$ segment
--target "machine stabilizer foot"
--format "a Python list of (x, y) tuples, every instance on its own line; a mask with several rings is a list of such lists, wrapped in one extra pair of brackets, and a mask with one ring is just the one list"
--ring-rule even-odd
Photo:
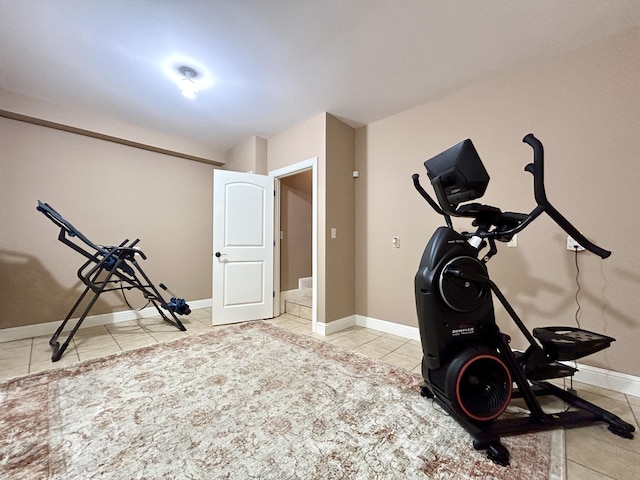
[(629, 439), (633, 439), (634, 437), (633, 431), (635, 430), (633, 426), (630, 425), (625, 422), (620, 423), (613, 423), (608, 425), (608, 430), (617, 435), (623, 438)]
[(487, 458), (497, 464), (505, 467), (510, 465), (509, 458), (510, 460), (510, 454), (506, 447), (501, 444), (499, 440), (487, 441), (482, 441), (474, 440), (473, 445), (476, 450), (487, 450)]
[(66, 348), (66, 345), (61, 345), (59, 342), (55, 341), (51, 346), (53, 347), (52, 358), (51, 356), (52, 362), (55, 362), (59, 360), (64, 352)]
[(420, 394), (422, 397), (431, 398), (429, 399), (434, 398), (434, 395), (429, 388), (425, 385), (423, 385), (420, 390)]

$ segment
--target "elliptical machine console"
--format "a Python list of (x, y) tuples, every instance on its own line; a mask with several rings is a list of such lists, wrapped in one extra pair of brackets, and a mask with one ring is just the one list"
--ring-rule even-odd
[[(490, 179), (472, 142), (468, 139), (424, 162), (437, 202), (421, 186), (418, 173), (412, 176), (415, 188), (436, 212), (444, 217), (446, 225), (435, 230), (424, 251), (415, 280), (415, 297), (423, 353), (422, 374), (425, 382), (421, 390), (423, 396), (434, 399), (471, 434), (474, 448), (487, 451), (490, 459), (501, 465), (509, 465), (509, 452), (500, 442), (500, 437), (556, 428), (572, 428), (605, 421), (613, 433), (626, 438), (633, 438), (634, 427), (616, 416), (545, 380), (572, 376), (578, 370), (561, 362), (580, 358), (608, 347), (615, 338), (573, 327), (555, 327), (535, 328), (530, 332), (489, 276), (486, 264), (498, 252), (496, 242), (508, 242), (541, 214), (546, 213), (584, 248), (604, 259), (612, 253), (589, 241), (547, 201), (544, 185), (544, 155), (542, 143), (530, 133), (522, 140), (533, 148), (534, 161), (524, 168), (533, 175), (536, 206), (530, 213), (502, 212), (499, 208), (478, 203), (464, 203), (483, 197)], [(501, 332), (495, 320), (493, 296), (500, 302), (530, 344), (524, 352), (511, 351), (509, 336)], [(555, 395), (572, 407), (560, 413), (545, 413), (538, 400), (538, 395)], [(527, 416), (504, 418), (503, 414), (514, 398), (523, 398), (529, 411)], [(450, 218), (455, 217), (471, 218), (475, 232), (457, 232)]]

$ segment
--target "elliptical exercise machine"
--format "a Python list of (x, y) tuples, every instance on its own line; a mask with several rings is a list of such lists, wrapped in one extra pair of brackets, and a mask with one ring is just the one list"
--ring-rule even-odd
[[(578, 370), (560, 362), (575, 360), (609, 347), (614, 338), (573, 327), (554, 327), (534, 328), (532, 335), (488, 274), (486, 264), (497, 252), (496, 241), (508, 242), (541, 214), (546, 213), (584, 248), (604, 259), (612, 254), (588, 240), (547, 201), (544, 184), (544, 156), (542, 143), (529, 133), (522, 140), (533, 148), (534, 161), (524, 168), (534, 177), (534, 195), (537, 205), (530, 213), (503, 212), (498, 208), (477, 203), (465, 203), (483, 196), (490, 178), (469, 138), (424, 162), (438, 202), (433, 200), (420, 184), (418, 173), (412, 176), (415, 188), (436, 212), (444, 217), (446, 225), (435, 230), (425, 249), (415, 279), (415, 294), (419, 327), (423, 352), (422, 373), (425, 382), (421, 389), (422, 396), (434, 399), (472, 436), (474, 449), (487, 450), (488, 458), (501, 465), (509, 465), (509, 452), (500, 442), (500, 437), (550, 429), (578, 427), (605, 421), (610, 431), (624, 438), (633, 438), (634, 427), (613, 414), (545, 380), (572, 376)], [(495, 321), (492, 294), (498, 299), (529, 343), (524, 353), (511, 350), (509, 336), (501, 332)], [(538, 400), (539, 395), (553, 395), (572, 407), (559, 413), (545, 413)], [(504, 412), (513, 398), (522, 398), (530, 412), (525, 416), (505, 418)], [(452, 225), (452, 216), (472, 219), (475, 232), (457, 232)]]

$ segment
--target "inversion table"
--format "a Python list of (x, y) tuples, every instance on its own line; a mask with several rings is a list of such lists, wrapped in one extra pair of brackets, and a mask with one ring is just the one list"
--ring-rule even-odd
[[(127, 238), (117, 246), (101, 246), (92, 242), (48, 204), (38, 201), (37, 210), (41, 212), (61, 229), (57, 239), (88, 259), (77, 271), (77, 275), (86, 287), (48, 343), (53, 347), (52, 362), (59, 360), (101, 293), (120, 289), (124, 296), (124, 290), (139, 289), (147, 301), (153, 304), (163, 319), (172, 324), (182, 331), (187, 331), (185, 327), (175, 314), (188, 315), (191, 311), (183, 298), (171, 297), (170, 301), (166, 302), (159, 291), (149, 279), (136, 260), (136, 254), (146, 260), (145, 254), (135, 247), (139, 239), (130, 242)], [(88, 303), (64, 342), (60, 344), (58, 338), (66, 325), (90, 291), (94, 295), (89, 297)], [(162, 283), (158, 285), (164, 290), (168, 290)]]

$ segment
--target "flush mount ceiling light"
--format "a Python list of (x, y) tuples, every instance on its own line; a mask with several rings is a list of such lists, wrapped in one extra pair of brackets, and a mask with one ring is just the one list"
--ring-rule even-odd
[[(195, 94), (199, 96), (201, 92), (211, 87), (215, 82), (212, 73), (208, 67), (196, 58), (188, 56), (175, 54), (165, 58), (157, 65), (165, 77), (171, 82), (171, 86), (177, 85), (182, 94), (184, 85), (193, 89), (192, 85), (195, 85), (195, 93), (191, 95), (192, 99)], [(185, 91), (189, 91), (188, 87)]]
[(179, 82), (179, 86), (181, 94), (184, 96), (191, 99), (195, 98), (197, 94), (197, 87), (193, 79), (197, 76), (197, 72), (193, 69), (187, 66), (183, 66), (178, 69), (183, 76), (183, 77)]

